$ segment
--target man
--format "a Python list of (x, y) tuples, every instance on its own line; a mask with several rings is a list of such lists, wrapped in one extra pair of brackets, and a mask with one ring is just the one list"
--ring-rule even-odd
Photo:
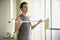
[(20, 8), (22, 12), (22, 14), (17, 17), (15, 21), (15, 32), (17, 32), (18, 30), (17, 40), (30, 40), (31, 38), (30, 39), (31, 34), (30, 36), (31, 29), (34, 29), (38, 24), (42, 22), (42, 20), (39, 20), (35, 25), (31, 25), (31, 22), (22, 22), (25, 21), (31, 21), (27, 18), (29, 17), (26, 17), (26, 14), (28, 10), (28, 7), (26, 2), (22, 2), (24, 3), (21, 3)]

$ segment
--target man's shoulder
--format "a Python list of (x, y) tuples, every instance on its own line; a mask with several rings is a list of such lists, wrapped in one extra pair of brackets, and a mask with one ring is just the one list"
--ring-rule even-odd
[(18, 16), (17, 15), (16, 20), (21, 18), (19, 17), (21, 16)]

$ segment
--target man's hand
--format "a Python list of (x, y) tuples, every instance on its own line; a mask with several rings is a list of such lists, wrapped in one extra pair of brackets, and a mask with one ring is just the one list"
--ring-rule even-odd
[(40, 21), (39, 19), (37, 24), (41, 23), (42, 22), (44, 21), (40, 19)]

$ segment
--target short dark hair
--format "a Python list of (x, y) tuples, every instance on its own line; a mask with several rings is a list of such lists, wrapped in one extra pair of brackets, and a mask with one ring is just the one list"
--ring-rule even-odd
[(28, 3), (26, 2), (22, 2), (20, 5), (20, 9), (23, 8), (23, 5)]

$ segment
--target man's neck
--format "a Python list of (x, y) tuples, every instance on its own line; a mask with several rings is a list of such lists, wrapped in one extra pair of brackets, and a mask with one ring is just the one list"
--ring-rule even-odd
[(22, 13), (23, 16), (26, 16), (26, 13)]

